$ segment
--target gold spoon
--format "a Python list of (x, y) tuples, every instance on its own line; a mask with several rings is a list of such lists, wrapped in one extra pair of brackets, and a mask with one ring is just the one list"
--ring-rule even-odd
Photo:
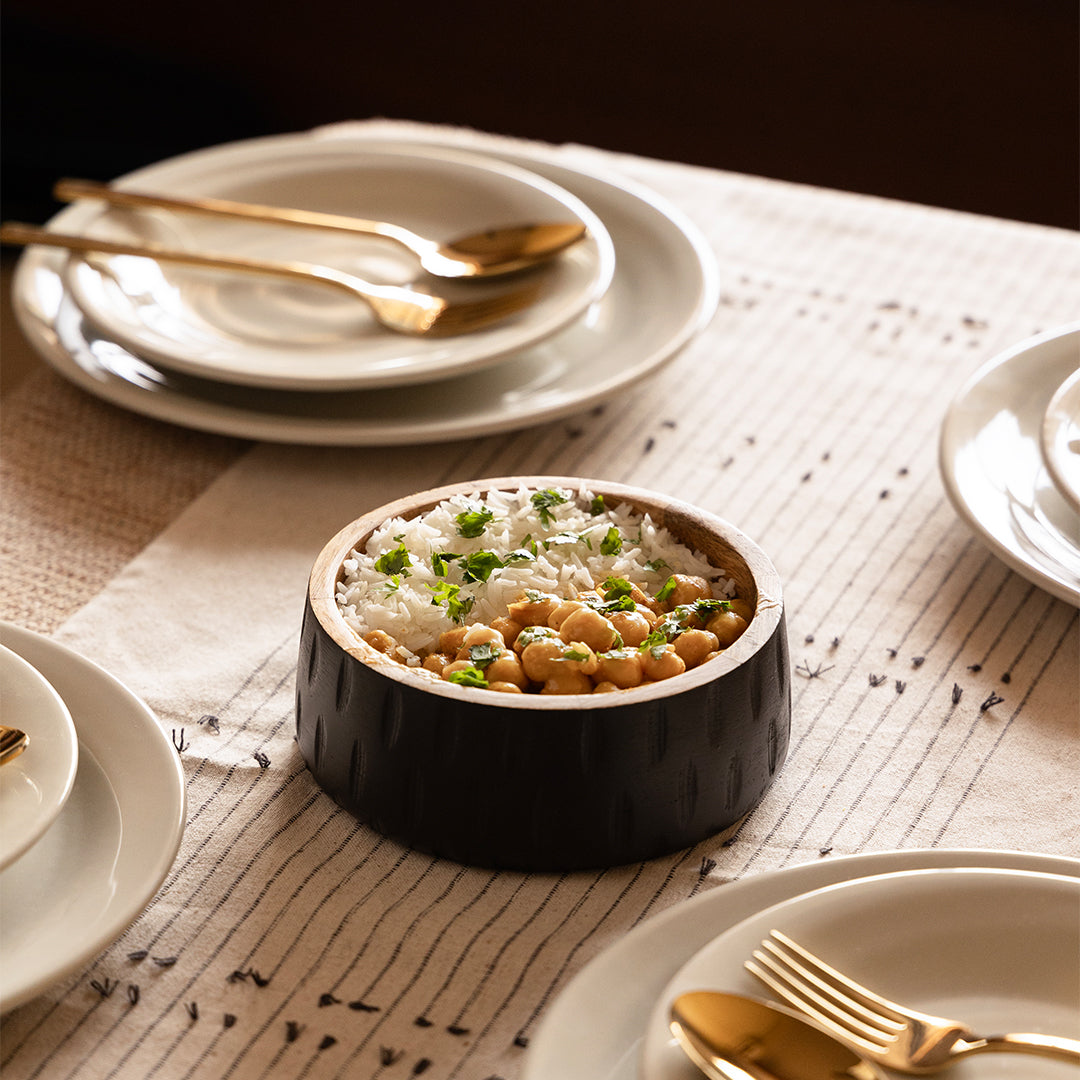
[(5, 764), (17, 757), (26, 749), (29, 743), (29, 736), (22, 730), (4, 725), (0, 725), (0, 765)]
[(847, 1046), (785, 1009), (750, 997), (709, 991), (696, 991), (679, 995), (670, 1007), (670, 1029), (690, 1059), (713, 1080), (886, 1080), (886, 1074)]
[(314, 227), (382, 237), (395, 242), (413, 252), (427, 272), (435, 276), (452, 278), (489, 277), (527, 269), (553, 257), (584, 237), (587, 227), (580, 222), (519, 225), (492, 229), (442, 244), (394, 224), (314, 211), (276, 207), (208, 197), (183, 198), (116, 189), (97, 182), (75, 179), (61, 179), (54, 187), (54, 196), (63, 202), (92, 197), (113, 205), (127, 207), (148, 207), (197, 212), (246, 220)]

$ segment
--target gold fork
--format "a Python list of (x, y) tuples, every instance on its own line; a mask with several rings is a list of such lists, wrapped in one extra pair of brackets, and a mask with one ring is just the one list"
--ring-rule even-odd
[(991, 1051), (1024, 1052), (1080, 1064), (1080, 1040), (1030, 1033), (980, 1036), (958, 1021), (916, 1012), (880, 996), (831, 967), (781, 932), (774, 930), (744, 966), (781, 998), (869, 1057), (899, 1071), (917, 1074), (935, 1073), (967, 1055)]
[(0, 765), (5, 764), (21, 754), (27, 747), (29, 743), (29, 737), (26, 733), (19, 729), (5, 725), (0, 725)]
[(83, 236), (52, 232), (40, 227), (10, 221), (0, 226), (0, 242), (15, 245), (42, 244), (75, 251), (140, 256), (155, 260), (199, 267), (268, 275), (336, 287), (365, 302), (382, 325), (397, 332), (414, 335), (443, 336), (468, 333), (488, 326), (521, 311), (537, 298), (541, 289), (535, 284), (470, 301), (456, 302), (405, 287), (375, 284), (335, 268), (299, 262), (262, 260), (222, 254), (207, 254), (166, 248), (157, 245), (117, 242)]

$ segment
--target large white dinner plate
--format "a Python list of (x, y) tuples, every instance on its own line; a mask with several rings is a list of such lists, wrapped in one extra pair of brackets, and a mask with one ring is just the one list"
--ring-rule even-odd
[(0, 641), (43, 673), (64, 700), (74, 720), (79, 739), (79, 766), (71, 796), (50, 829), (32, 848), (0, 874), (0, 1013), (34, 998), (54, 982), (79, 969), (123, 932), (152, 898), (171, 867), (179, 847), (185, 819), (185, 787), (179, 757), (151, 710), (112, 676), (88, 660), (56, 642), (14, 625), (0, 622)]
[(967, 866), (1028, 870), (1080, 878), (1080, 860), (1020, 852), (940, 849), (885, 852), (821, 859), (779, 871), (747, 876), (685, 901), (644, 922), (598, 955), (572, 980), (546, 1012), (527, 1052), (522, 1080), (641, 1080), (640, 1059), (642, 1044), (653, 1009), (668, 982), (691, 957), (724, 931), (774, 904), (835, 883), (899, 871)]
[(485, 329), (450, 337), (413, 337), (382, 328), (366, 304), (336, 289), (261, 276), (209, 271), (129, 256), (72, 257), (65, 280), (77, 302), (97, 326), (128, 349), (170, 369), (242, 385), (313, 390), (370, 388), (445, 378), (481, 368), (548, 337), (580, 317), (609, 287), (615, 264), (613, 246), (604, 224), (582, 201), (550, 181), (518, 166), (462, 152), (400, 149), (382, 144), (315, 144), (305, 136), (285, 136), (270, 142), (239, 142), (185, 155), (140, 169), (114, 182), (116, 188), (182, 196), (214, 197), (388, 221), (442, 242), (477, 233), (488, 227), (537, 222), (580, 222), (589, 228), (586, 238), (534, 273), (500, 281), (449, 282), (424, 276), (414, 256), (385, 240), (320, 229), (227, 220), (195, 213), (100, 208), (91, 203), (88, 218), (64, 227), (108, 240), (156, 244), (173, 249), (329, 266), (380, 284), (407, 284), (460, 301), (471, 301), (532, 284), (541, 287), (538, 299), (523, 311)]
[(1041, 451), (1041, 429), (1048, 404), (1058, 387), (1080, 364), (1080, 324), (1073, 324), (1026, 339), (990, 360), (973, 375), (949, 406), (940, 431), (939, 462), (946, 489), (957, 512), (1009, 567), (1052, 594), (1075, 605), (1080, 605), (1080, 516), (1059, 491), (1044, 464)]
[(30, 741), (25, 751), (0, 769), (0, 869), (4, 868), (28, 850), (51, 826), (69, 797), (75, 779), (78, 761), (76, 732), (69, 710), (60, 696), (44, 676), (32, 665), (11, 650), (0, 646), (0, 722), (27, 732)]
[(1054, 392), (1046, 409), (1040, 431), (1041, 445), (1044, 461), (1053, 481), (1074, 510), (1080, 513), (1080, 354), (1076, 358), (1077, 367)]
[[(498, 157), (528, 167), (581, 198), (602, 218), (615, 247), (617, 269), (609, 290), (582, 319), (555, 337), (485, 370), (455, 379), (396, 389), (312, 393), (238, 388), (160, 370), (94, 329), (66, 292), (61, 275), (65, 257), (41, 247), (29, 248), (20, 258), (13, 284), (13, 310), (30, 344), (60, 374), (87, 391), (135, 412), (197, 429), (259, 440), (327, 445), (392, 445), (475, 437), (520, 428), (584, 411), (644, 378), (675, 356), (711, 320), (717, 305), (719, 276), (712, 252), (692, 222), (653, 193), (629, 183), (576, 170), (541, 155), (506, 152)], [(55, 227), (78, 228), (92, 209), (73, 205), (54, 218)], [(256, 140), (273, 154), (276, 141)], [(348, 141), (366, 145), (376, 140), (357, 137)]]
[[(978, 1033), (1031, 1032), (1080, 1038), (1080, 880), (1067, 876), (988, 868), (952, 868), (898, 872), (837, 884), (784, 901), (737, 924), (695, 954), (658, 995), (641, 1054), (644, 1080), (694, 1080), (700, 1075), (671, 1034), (668, 1025), (670, 1005), (681, 993), (707, 989), (774, 999), (768, 989), (742, 966), (773, 928), (783, 932), (838, 969), (878, 993), (924, 1013), (960, 1019)], [(1031, 1080), (1060, 1076), (1061, 1063), (1001, 1054), (959, 1061), (950, 1073), (957, 1078), (1016, 1077), (1018, 1068)]]

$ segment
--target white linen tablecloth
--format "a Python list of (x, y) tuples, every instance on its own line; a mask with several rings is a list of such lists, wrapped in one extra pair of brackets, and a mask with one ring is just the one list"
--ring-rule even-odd
[[(5, 401), (4, 618), (46, 631), (103, 665), (149, 702), (167, 731), (182, 731), (190, 816), (179, 858), (159, 895), (126, 934), (82, 971), (4, 1018), (0, 1059), (6, 1078), (411, 1077), (514, 1080), (543, 1011), (590, 958), (643, 920), (691, 896), (741, 877), (842, 854), (922, 847), (1003, 848), (1080, 855), (1077, 611), (1011, 572), (954, 514), (937, 472), (937, 433), (949, 399), (979, 364), (1016, 340), (1075, 318), (1080, 287), (1080, 242), (1067, 232), (572, 146), (548, 148), (561, 163), (637, 180), (672, 201), (704, 232), (719, 260), (722, 301), (709, 329), (659, 373), (588, 414), (506, 435), (395, 450), (281, 447), (182, 432), (93, 401), (41, 369)], [(294, 666), (307, 574), (322, 545), (345, 523), (399, 495), (449, 482), (514, 473), (574, 474), (656, 488), (735, 522), (770, 554), (784, 583), (795, 682), (790, 755), (767, 798), (726, 846), (710, 842), (645, 864), (571, 875), (492, 873), (406, 850), (354, 822), (312, 783), (293, 741)], [(367, 130), (454, 138), (477, 149), (514, 143), (479, 133), (373, 120)], [(127, 959), (139, 950), (176, 959), (165, 968)], [(122, 989), (139, 985), (136, 1006)]]

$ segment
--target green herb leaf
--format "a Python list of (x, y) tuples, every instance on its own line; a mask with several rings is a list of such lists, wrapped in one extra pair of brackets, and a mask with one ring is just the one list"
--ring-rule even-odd
[(604, 538), (601, 543), (600, 548), (601, 554), (608, 556), (618, 555), (622, 551), (623, 542), (620, 534), (616, 526), (612, 525), (607, 531)]
[(426, 585), (433, 592), (432, 605), (436, 606), (446, 604), (448, 614), (452, 621), (459, 624), (464, 620), (474, 603), (474, 596), (461, 596), (461, 586), (446, 582), (442, 582), (437, 585)]
[(522, 649), (537, 641), (558, 638), (558, 633), (552, 628), (544, 626), (531, 626), (523, 629), (519, 634), (515, 642), (515, 646), (520, 645)]
[(484, 531), (488, 523), (493, 520), (495, 513), (482, 504), (478, 504), (472, 508), (456, 515), (455, 520), (459, 535), (468, 538), (474, 538), (480, 536)]
[(730, 601), (707, 598), (702, 598), (695, 601), (692, 606), (693, 610), (699, 615), (705, 615), (712, 614), (717, 612), (730, 610), (731, 606)]
[(629, 581), (625, 578), (619, 577), (609, 577), (602, 583), (601, 588), (602, 594), (605, 600), (611, 601), (619, 597), (628, 597), (632, 594), (633, 587)]
[(404, 543), (400, 543), (397, 547), (385, 553), (376, 560), (374, 564), (375, 571), (389, 575), (398, 574), (409, 576), (406, 568), (413, 563)]
[(494, 570), (502, 568), (505, 564), (493, 551), (481, 551), (468, 556), (462, 561), (463, 571), (463, 579), (467, 582), (486, 582)]
[(671, 575), (657, 593), (655, 598), (659, 601), (666, 600), (676, 588), (677, 584), (674, 575)]
[(504, 565), (521, 562), (531, 562), (536, 560), (536, 553), (523, 548), (519, 548), (510, 552), (505, 556)]
[(657, 559), (655, 560), (649, 560), (644, 564), (643, 569), (648, 572), (658, 572), (669, 567), (666, 561), (662, 559)]
[(601, 514), (606, 510), (604, 498), (601, 494), (593, 498), (590, 505), (590, 513), (594, 516)]
[(470, 667), (456, 670), (448, 676), (447, 681), (460, 685), (484, 689), (488, 688), (488, 681), (477, 667)]
[(588, 651), (583, 652), (572, 648), (564, 651), (563, 658), (568, 660), (582, 662), (586, 661), (591, 657)]
[(547, 528), (554, 519), (551, 513), (551, 507), (567, 503), (573, 494), (565, 489), (555, 488), (535, 492), (531, 497), (530, 501), (539, 514), (541, 524)]
[(387, 594), (392, 594), (400, 589), (402, 582), (402, 577), (398, 574), (394, 574), (389, 577), (383, 586), (384, 590)]
[(592, 551), (592, 544), (586, 534), (565, 531), (555, 534), (543, 541), (543, 545), (546, 551), (555, 546), (560, 546), (583, 543)]
[(474, 667), (483, 669), (499, 657), (503, 650), (494, 642), (483, 642), (469, 647), (469, 659)]
[(433, 553), (431, 558), (432, 568), (436, 576), (441, 578), (445, 577), (447, 572), (449, 563), (461, 558), (460, 554), (448, 552), (443, 552), (439, 553)]
[(644, 639), (638, 647), (641, 652), (659, 647), (663, 647), (667, 645), (667, 639), (663, 632), (659, 630), (654, 630)]

